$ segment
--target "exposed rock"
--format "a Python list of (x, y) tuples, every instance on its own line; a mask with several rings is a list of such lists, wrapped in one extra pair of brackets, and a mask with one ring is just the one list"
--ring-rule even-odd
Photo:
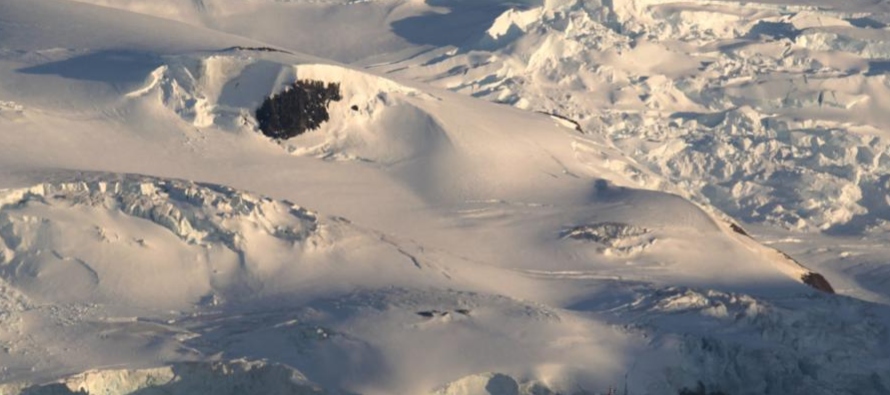
[(835, 291), (828, 281), (820, 274), (815, 272), (811, 272), (802, 276), (802, 281), (806, 284), (814, 288), (827, 293), (834, 294)]
[(323, 123), (331, 119), (327, 109), (330, 102), (341, 100), (340, 85), (336, 83), (325, 83), (321, 81), (299, 80), (283, 92), (266, 99), (255, 114), (261, 131), (267, 136), (278, 139), (288, 139), (318, 128)]

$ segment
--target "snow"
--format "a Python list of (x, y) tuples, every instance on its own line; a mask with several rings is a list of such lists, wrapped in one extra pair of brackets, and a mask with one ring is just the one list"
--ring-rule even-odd
[[(345, 1), (0, 0), (0, 393), (210, 393), (513, 394), (604, 393), (611, 387), (634, 394), (664, 394), (699, 385), (733, 394), (884, 394), (890, 387), (886, 253), (887, 188), (885, 35), (881, 5), (768, 2), (654, 2), (393, 0)], [(331, 119), (322, 128), (286, 141), (271, 141), (258, 132), (253, 113), (261, 102), (300, 78), (341, 83), (343, 100), (330, 104)], [(823, 294), (803, 282), (820, 271), (841, 295)]]
[[(613, 10), (583, 7), (578, 2), (555, 2), (532, 11), (543, 14), (538, 21), (523, 28), (527, 33), (502, 47), (486, 50), (475, 48), (449, 53), (436, 52), (396, 64), (374, 67), (499, 102), (560, 114), (581, 121), (583, 129), (608, 134), (617, 146), (657, 173), (686, 186), (680, 189), (696, 200), (707, 202), (748, 222), (765, 222), (792, 229), (821, 230), (851, 222), (856, 216), (879, 211), (859, 204), (885, 168), (870, 161), (881, 156), (872, 152), (871, 141), (881, 145), (879, 129), (886, 123), (879, 114), (884, 80), (873, 58), (880, 58), (881, 29), (852, 27), (846, 20), (852, 18), (853, 11), (833, 10), (817, 11), (806, 5), (775, 6), (764, 4), (709, 3), (644, 5), (635, 3)], [(797, 142), (795, 135), (817, 135), (821, 133), (855, 141)], [(792, 26), (794, 38), (776, 39), (767, 26)], [(799, 183), (798, 193), (787, 193), (773, 184)], [(687, 121), (691, 112), (714, 117), (694, 123)], [(822, 155), (796, 152), (815, 145)], [(756, 138), (768, 141), (772, 147), (757, 147)], [(853, 152), (854, 159), (837, 155), (837, 151)], [(747, 155), (753, 145), (759, 155)], [(643, 182), (644, 187), (662, 187)]]
[(62, 382), (24, 388), (0, 387), (1, 392), (20, 390), (35, 394), (71, 394), (84, 393), (129, 394), (147, 391), (162, 391), (174, 394), (189, 394), (198, 391), (222, 394), (259, 393), (318, 394), (323, 392), (310, 384), (297, 372), (285, 366), (240, 360), (226, 363), (184, 363), (161, 368), (134, 370), (107, 370), (86, 372), (66, 379)]

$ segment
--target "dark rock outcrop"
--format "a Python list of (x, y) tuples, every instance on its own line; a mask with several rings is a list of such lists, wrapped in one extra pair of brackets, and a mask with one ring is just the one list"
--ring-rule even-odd
[(827, 293), (834, 294), (835, 291), (828, 281), (821, 274), (814, 272), (810, 272), (803, 275), (801, 279), (804, 283), (814, 288)]
[(267, 98), (255, 113), (260, 129), (264, 135), (277, 139), (288, 139), (319, 128), (321, 124), (329, 120), (330, 116), (327, 110), (331, 101), (338, 101), (342, 99), (339, 83), (325, 83), (321, 81), (305, 80), (299, 80), (279, 94)]

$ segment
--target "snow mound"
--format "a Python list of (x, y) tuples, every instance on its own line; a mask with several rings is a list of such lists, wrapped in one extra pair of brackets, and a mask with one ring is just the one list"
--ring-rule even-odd
[(382, 77), (337, 65), (308, 63), (303, 58), (278, 51), (261, 51), (255, 48), (233, 48), (216, 53), (166, 57), (164, 64), (152, 72), (143, 86), (126, 94), (127, 98), (141, 103), (159, 100), (162, 106), (196, 128), (215, 128), (231, 132), (256, 133), (255, 111), (267, 97), (279, 93), (295, 81), (304, 79), (340, 84), (341, 101), (329, 103), (330, 119), (321, 128), (281, 143), (292, 154), (334, 160), (355, 160), (389, 166), (435, 152), (447, 146), (447, 138), (435, 117), (411, 103), (410, 99), (430, 100), (432, 96)]
[(93, 394), (120, 395), (150, 393), (179, 394), (287, 394), (321, 394), (326, 393), (306, 380), (301, 373), (287, 366), (259, 361), (236, 360), (227, 362), (181, 363), (158, 368), (130, 370), (98, 370), (86, 372), (63, 379), (58, 382), (38, 385), (18, 384), (10, 384), (0, 385), (0, 395), (38, 395)]
[(261, 286), (258, 280), (279, 268), (282, 263), (269, 258), (273, 251), (303, 253), (325, 249), (332, 243), (326, 239), (326, 227), (316, 214), (295, 205), (219, 186), (182, 181), (133, 176), (101, 177), (79, 181), (45, 183), (29, 188), (3, 191), (0, 196), (0, 259), (4, 279), (17, 286), (53, 299), (83, 302), (97, 298), (113, 300), (117, 298), (137, 304), (164, 301), (175, 304), (215, 297), (216, 293), (247, 296)]
[(371, 75), (352, 71), (345, 73), (332, 66), (306, 67), (298, 77), (340, 83), (344, 100), (330, 106), (331, 121), (324, 125), (315, 133), (308, 133), (286, 142), (285, 146), (291, 154), (312, 156), (330, 160), (345, 160), (366, 162), (388, 167), (426, 156), (435, 156), (450, 149), (448, 137), (442, 126), (435, 116), (410, 101), (413, 97), (429, 97), (414, 90)]
[(393, 93), (418, 94), (414, 89), (402, 86), (386, 79), (346, 68), (342, 66), (306, 63), (306, 58), (271, 49), (243, 47), (234, 47), (214, 53), (174, 56), (165, 57), (165, 62), (147, 77), (145, 85), (126, 94), (128, 98), (159, 97), (163, 105), (196, 127), (204, 128), (214, 126), (230, 130), (248, 126), (253, 123), (253, 114), (266, 98), (281, 91), (298, 79), (308, 79), (341, 84), (341, 92), (349, 104), (334, 104), (337, 115), (350, 114), (339, 107), (359, 106), (360, 111), (371, 112), (382, 102), (378, 97)]

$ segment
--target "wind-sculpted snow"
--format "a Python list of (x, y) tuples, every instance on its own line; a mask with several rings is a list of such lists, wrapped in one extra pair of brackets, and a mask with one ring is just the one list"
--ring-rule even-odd
[(253, 220), (261, 231), (268, 235), (291, 242), (320, 242), (316, 239), (309, 240), (319, 227), (315, 214), (296, 206), (224, 187), (200, 184), (184, 181), (133, 177), (120, 180), (59, 183), (48, 183), (21, 190), (4, 191), (0, 198), (7, 244), (7, 248), (27, 247), (30, 243), (25, 240), (26, 236), (16, 231), (18, 219), (13, 217), (17, 211), (35, 204), (64, 204), (117, 211), (136, 217), (145, 219), (165, 228), (187, 243), (200, 245), (219, 242), (234, 250), (240, 249), (238, 244), (244, 236), (237, 227), (239, 221)]
[(94, 370), (63, 379), (59, 382), (35, 385), (21, 384), (0, 385), (0, 395), (39, 395), (92, 394), (123, 395), (155, 393), (182, 395), (201, 393), (224, 394), (284, 394), (305, 395), (326, 393), (309, 382), (297, 371), (286, 366), (260, 361), (235, 360), (229, 362), (183, 363), (158, 368), (130, 370)]
[[(174, 180), (164, 180), (134, 176), (124, 176), (42, 184), (30, 188), (4, 191), (0, 196), (0, 271), (6, 280), (35, 292), (41, 289), (56, 289), (41, 296), (83, 301), (112, 297), (135, 301), (153, 295), (178, 303), (217, 298), (216, 293), (247, 296), (260, 290), (264, 271), (273, 270), (278, 264), (262, 256), (276, 250), (294, 250), (309, 253), (330, 247), (325, 228), (315, 214), (295, 205), (224, 187)], [(185, 270), (204, 278), (181, 279), (189, 286), (165, 293), (163, 283), (176, 275), (165, 270)], [(140, 227), (139, 223), (145, 220), (166, 233)], [(142, 278), (125, 275), (128, 270), (145, 273)], [(170, 235), (179, 240), (179, 244), (170, 244)], [(142, 258), (127, 256), (135, 253)]]
[(700, 190), (710, 203), (747, 222), (762, 222), (800, 230), (834, 230), (859, 232), (882, 224), (887, 215), (886, 203), (873, 198), (885, 192), (888, 161), (886, 141), (878, 137), (848, 132), (833, 127), (790, 123), (755, 115), (749, 107), (717, 114), (675, 113), (672, 120), (663, 125), (635, 126), (618, 131), (629, 146), (642, 138), (664, 144), (646, 156), (650, 164), (692, 190)]
[(456, 91), (523, 108), (558, 114), (578, 121), (587, 133), (608, 135), (619, 148), (650, 169), (676, 183), (676, 187), (640, 179), (644, 187), (669, 189), (711, 204), (747, 222), (764, 223), (797, 230), (857, 233), (882, 226), (889, 206), (869, 196), (883, 194), (888, 167), (886, 137), (880, 131), (889, 122), (881, 109), (889, 93), (885, 76), (888, 35), (884, 30), (858, 22), (862, 11), (840, 5), (821, 8), (804, 4), (625, 2), (620, 3), (560, 1), (529, 9), (514, 8), (502, 14), (476, 42), (464, 42), (455, 50), (445, 49), (381, 68), (401, 76), (425, 80)]
[(883, 394), (890, 388), (890, 368), (862, 362), (866, 360), (885, 360), (890, 357), (887, 350), (887, 329), (882, 323), (875, 306), (850, 299), (822, 297), (782, 299), (767, 301), (747, 295), (683, 288), (669, 288), (656, 291), (632, 303), (626, 313), (640, 318), (632, 325), (650, 330), (657, 343), (678, 347), (683, 356), (681, 362), (668, 368), (668, 380), (679, 386), (694, 387), (695, 380), (701, 380), (710, 388), (732, 394), (835, 394), (850, 391), (860, 394)]

